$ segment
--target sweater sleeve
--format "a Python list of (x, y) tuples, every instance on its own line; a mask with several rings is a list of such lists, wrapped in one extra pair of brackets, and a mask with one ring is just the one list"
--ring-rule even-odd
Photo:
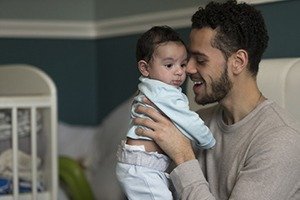
[(184, 163), (178, 166), (171, 172), (170, 177), (179, 196), (179, 199), (186, 200), (186, 199), (193, 200), (215, 200), (215, 198), (211, 193), (209, 189), (209, 186), (203, 174), (200, 166), (198, 161), (196, 160), (192, 160)]
[[(254, 137), (247, 149), (247, 155), (244, 161), (237, 163), (239, 168), (234, 168), (235, 163), (229, 164), (230, 168), (235, 172), (228, 176), (226, 180), (222, 181), (220, 177), (225, 175), (227, 171), (222, 171), (216, 170), (217, 166), (206, 164), (206, 170), (210, 181), (208, 184), (205, 178), (199, 162), (196, 160), (185, 162), (178, 166), (171, 172), (170, 177), (181, 200), (205, 200), (209, 199), (232, 200), (251, 200), (255, 199), (274, 200), (289, 200), (300, 199), (300, 194), (299, 190), (300, 182), (300, 141), (299, 132), (291, 128), (285, 127), (277, 127), (271, 130), (266, 130), (258, 136)], [(218, 177), (213, 171), (220, 173)], [(210, 156), (205, 159), (215, 159)], [(199, 155), (199, 158), (204, 155)], [(224, 165), (224, 162), (219, 165)], [(211, 188), (214, 188), (212, 193)]]
[[(268, 200), (299, 199), (300, 197), (299, 189), (300, 181), (300, 155), (299, 134), (293, 130), (285, 130), (285, 132), (278, 130), (273, 132), (272, 136), (258, 139), (260, 140), (258, 141), (249, 153), (249, 157), (238, 176), (234, 181), (234, 186), (228, 195), (227, 200), (243, 200), (264, 199)], [(208, 183), (197, 160), (191, 160), (178, 166), (171, 172), (170, 177), (178, 194), (180, 200), (211, 200), (218, 199), (218, 194), (211, 194)], [(221, 188), (227, 187), (223, 185), (218, 188)], [(216, 184), (220, 183), (217, 179)], [(277, 135), (281, 133), (281, 137)]]

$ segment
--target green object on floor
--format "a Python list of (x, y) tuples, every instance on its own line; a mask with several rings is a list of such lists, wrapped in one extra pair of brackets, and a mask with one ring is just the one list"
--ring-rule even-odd
[(66, 190), (67, 193), (72, 200), (94, 200), (94, 197), (90, 186), (88, 181), (87, 180), (83, 170), (79, 163), (73, 159), (65, 156), (60, 156), (59, 159), (59, 177)]

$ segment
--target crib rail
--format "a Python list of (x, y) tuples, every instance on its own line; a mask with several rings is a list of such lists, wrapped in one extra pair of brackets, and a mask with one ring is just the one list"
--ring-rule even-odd
[[(42, 193), (38, 193), (35, 197), (36, 199), (49, 200), (54, 198), (51, 198), (51, 196), (50, 192), (40, 192)], [(34, 197), (30, 194), (22, 194), (19, 199), (24, 200), (32, 200), (33, 198)], [(1, 197), (0, 195), (1, 200), (16, 200), (14, 196), (8, 195), (2, 195)]]
[[(4, 109), (9, 111), (11, 114), (11, 137), (8, 139), (11, 141), (12, 157), (12, 182), (11, 184), (12, 190), (11, 194), (0, 195), (0, 199), (7, 200), (57, 200), (58, 177), (57, 150), (57, 138), (56, 134), (57, 130), (57, 109), (56, 88), (49, 76), (37, 68), (31, 66), (18, 64), (14, 65), (0, 66), (0, 110)], [(20, 166), (27, 163), (21, 163), (23, 162), (19, 157), (20, 148), (19, 143), (20, 137), (18, 133), (19, 129), (18, 111), (22, 109), (28, 109), (30, 114), (29, 126), (30, 128), (28, 139), (30, 142), (30, 163), (31, 167), (30, 176), (31, 189), (25, 192), (20, 190)], [(38, 148), (39, 144), (37, 122), (37, 111), (42, 111), (42, 117), (43, 125), (41, 133), (46, 137), (47, 145), (44, 146), (46, 153), (42, 159), (43, 161), (41, 173), (43, 177), (43, 189), (40, 189), (40, 183), (38, 169)]]
[[(11, 139), (12, 149), (13, 155), (12, 153), (13, 176), (12, 187), (13, 195), (0, 195), (1, 199), (15, 199), (13, 200), (22, 199), (29, 199), (33, 200), (42, 199), (56, 199), (55, 194), (53, 197), (54, 192), (48, 192), (52, 187), (52, 190), (57, 187), (55, 181), (57, 180), (53, 180), (51, 184), (46, 185), (45, 191), (38, 192), (38, 178), (37, 171), (38, 173), (37, 165), (38, 167), (37, 160), (37, 142), (38, 144), (37, 135), (37, 109), (47, 109), (44, 104), (40, 107), (38, 106), (24, 107), (23, 102), (20, 106), (15, 103), (9, 108), (11, 111), (11, 134), (12, 132)], [(19, 186), (20, 182), (19, 171), (19, 166), (22, 165), (18, 157), (19, 146), (18, 123), (19, 125), (18, 118), (18, 109), (26, 109), (30, 110), (30, 142), (31, 146), (30, 150), (31, 162), (31, 194), (27, 193), (20, 193)], [(52, 165), (56, 165), (56, 162), (53, 161), (56, 160), (56, 156), (53, 154), (47, 162), (52, 162)], [(47, 176), (53, 177), (57, 176), (56, 171), (55, 172), (56, 167), (52, 167), (52, 172)], [(49, 149), (48, 152), (56, 152), (52, 150), (54, 149)], [(56, 121), (53, 117), (52, 123)], [(53, 142), (55, 142), (55, 138), (52, 138)], [(8, 107), (4, 108), (8, 110)]]

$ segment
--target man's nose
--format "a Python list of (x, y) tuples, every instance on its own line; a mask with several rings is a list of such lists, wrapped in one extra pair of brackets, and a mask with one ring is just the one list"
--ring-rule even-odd
[(196, 67), (195, 64), (196, 66), (195, 60), (191, 58), (187, 64), (186, 71), (187, 74), (189, 75), (197, 73)]

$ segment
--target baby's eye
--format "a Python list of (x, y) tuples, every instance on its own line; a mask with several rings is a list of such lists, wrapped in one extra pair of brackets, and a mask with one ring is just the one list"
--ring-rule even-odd
[(170, 68), (174, 65), (172, 64), (166, 64), (164, 65), (168, 68)]

